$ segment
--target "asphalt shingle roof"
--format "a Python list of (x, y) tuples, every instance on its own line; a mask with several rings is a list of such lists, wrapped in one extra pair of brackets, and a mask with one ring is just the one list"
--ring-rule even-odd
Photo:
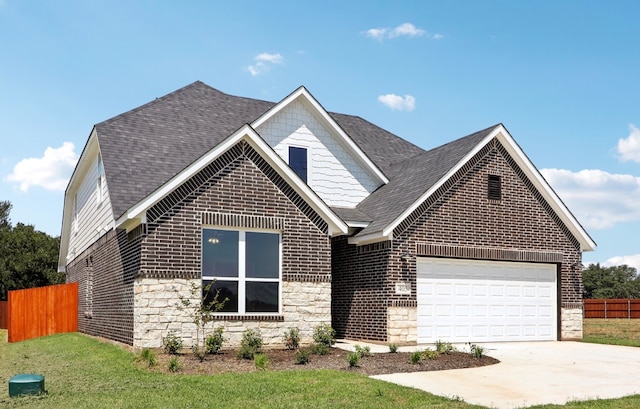
[[(228, 95), (198, 81), (172, 93), (96, 125), (96, 131), (102, 155), (114, 216), (118, 218), (135, 204), (142, 200), (245, 124), (252, 122), (273, 107), (276, 103)], [(495, 127), (488, 128), (437, 148), (427, 151), (359, 117), (336, 113), (329, 114), (369, 158), (389, 178), (389, 183), (378, 189), (354, 209), (334, 208), (335, 213), (344, 220), (370, 222), (369, 226), (358, 234), (366, 234), (380, 231), (396, 218), (454, 166)]]

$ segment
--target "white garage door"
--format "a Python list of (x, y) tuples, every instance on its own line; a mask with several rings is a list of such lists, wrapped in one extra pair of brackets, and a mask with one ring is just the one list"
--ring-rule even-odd
[(557, 306), (556, 265), (544, 264), (426, 258), (417, 258), (418, 343), (432, 343), (438, 340), (450, 342), (479, 342), (557, 340)]

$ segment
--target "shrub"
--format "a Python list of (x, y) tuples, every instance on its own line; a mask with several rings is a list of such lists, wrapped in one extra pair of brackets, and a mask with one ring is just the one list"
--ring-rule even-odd
[(361, 356), (358, 352), (349, 352), (347, 356), (347, 360), (350, 368), (357, 367), (359, 363)]
[(222, 347), (225, 340), (223, 336), (224, 329), (221, 327), (217, 327), (213, 332), (213, 333), (207, 336), (205, 342), (206, 353), (211, 354), (217, 354)]
[(298, 328), (288, 328), (290, 329), (284, 332), (283, 338), (286, 348), (290, 350), (298, 349), (300, 340)]
[(141, 351), (139, 359), (147, 363), (148, 367), (152, 367), (156, 365), (157, 363), (157, 359), (155, 354), (149, 348), (145, 348)]
[(178, 372), (180, 371), (181, 367), (180, 363), (177, 357), (178, 356), (173, 356), (168, 362), (168, 370), (173, 373)]
[(323, 344), (327, 346), (327, 347), (331, 347), (335, 342), (335, 331), (329, 324), (323, 323), (315, 327), (313, 337), (314, 341), (319, 344)]
[(363, 347), (359, 345), (355, 345), (355, 351), (360, 357), (361, 358), (365, 357), (370, 356), (372, 355), (370, 349), (370, 347), (368, 346)]
[(263, 340), (261, 334), (259, 330), (248, 329), (244, 331), (242, 339), (240, 348), (237, 353), (239, 358), (246, 359), (253, 359), (256, 354), (260, 352), (263, 344)]
[(432, 350), (428, 348), (426, 348), (422, 353), (423, 358), (427, 359), (432, 360), (437, 358), (439, 354), (437, 350)]
[(317, 355), (325, 355), (329, 353), (330, 351), (330, 347), (323, 343), (314, 343), (310, 345), (310, 347), (312, 352)]
[(435, 347), (437, 352), (443, 354), (448, 354), (454, 351), (454, 348), (451, 343), (439, 340), (435, 342)]
[(309, 356), (310, 352), (308, 349), (302, 348), (296, 351), (294, 355), (295, 362), (296, 364), (305, 365), (309, 362)]
[(422, 357), (422, 352), (420, 351), (415, 351), (411, 353), (410, 358), (410, 362), (413, 364), (417, 364), (421, 361)]
[(473, 344), (470, 344), (470, 351), (471, 355), (478, 359), (482, 358), (484, 350), (485, 349), (481, 346)]
[(195, 344), (191, 347), (192, 351), (192, 352), (196, 358), (198, 358), (200, 362), (204, 362), (206, 356), (205, 352), (197, 345)]
[(389, 349), (390, 353), (397, 353), (398, 349), (398, 345), (394, 343), (393, 343), (389, 345)]
[(269, 362), (269, 360), (266, 354), (260, 353), (256, 353), (254, 356), (254, 364), (258, 369), (262, 370), (266, 370), (268, 366)]
[(183, 341), (181, 337), (177, 335), (174, 331), (169, 331), (163, 339), (163, 347), (165, 352), (169, 354), (175, 355), (181, 350), (183, 345)]

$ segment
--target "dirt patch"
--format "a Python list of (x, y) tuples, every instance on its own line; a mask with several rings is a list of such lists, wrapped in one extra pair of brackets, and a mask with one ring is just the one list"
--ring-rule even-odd
[[(267, 371), (329, 369), (346, 371), (368, 375), (378, 375), (382, 374), (441, 370), (479, 367), (499, 363), (497, 359), (487, 356), (483, 356), (479, 359), (466, 352), (454, 352), (439, 355), (434, 359), (424, 359), (415, 365), (410, 362), (411, 353), (379, 353), (361, 358), (357, 367), (350, 368), (347, 359), (349, 352), (338, 348), (332, 348), (330, 353), (325, 355), (310, 355), (308, 363), (304, 365), (296, 364), (295, 351), (282, 349), (272, 349), (263, 351), (268, 358)], [(207, 355), (205, 360), (201, 363), (193, 354), (185, 353), (177, 355), (180, 366), (179, 372), (185, 374), (204, 374), (237, 373), (260, 371), (256, 367), (253, 360), (239, 359), (234, 350), (226, 350), (216, 355)], [(157, 365), (152, 370), (162, 372), (168, 372), (169, 360), (173, 357), (157, 349)], [(145, 363), (139, 362), (140, 367), (146, 367)]]

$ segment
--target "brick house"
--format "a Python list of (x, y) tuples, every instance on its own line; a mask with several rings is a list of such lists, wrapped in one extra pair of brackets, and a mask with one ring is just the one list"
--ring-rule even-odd
[(59, 267), (80, 288), (79, 331), (142, 347), (157, 347), (168, 330), (178, 331), (189, 345), (195, 335), (195, 327), (177, 305), (180, 296), (189, 298), (191, 287), (210, 284), (229, 300), (212, 325), (223, 326), (231, 344), (238, 342), (245, 328), (259, 328), (267, 344), (279, 344), (286, 328), (299, 327), (303, 341), (309, 341), (315, 325), (331, 322), (339, 337), (397, 343), (427, 343), (441, 339), (456, 342), (575, 339), (582, 337), (581, 252), (593, 250), (596, 245), (500, 123), (437, 148), (426, 151), (359, 117), (327, 112), (303, 86), (276, 103), (227, 95), (198, 81), (144, 105), (94, 126), (65, 193)]

